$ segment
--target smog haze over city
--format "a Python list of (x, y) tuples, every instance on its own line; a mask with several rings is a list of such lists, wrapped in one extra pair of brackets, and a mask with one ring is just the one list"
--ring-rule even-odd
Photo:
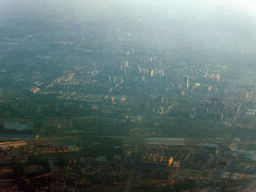
[(0, 191), (107, 191), (123, 192), (208, 191), (220, 192), (225, 191), (256, 191), (256, 107), (255, 102), (256, 86), (256, 4), (252, 1), (204, 0), (31, 0), (0, 0)]

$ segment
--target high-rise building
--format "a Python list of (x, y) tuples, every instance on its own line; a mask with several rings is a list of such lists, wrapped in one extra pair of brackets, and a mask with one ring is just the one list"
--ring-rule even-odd
[(168, 164), (170, 167), (173, 162), (173, 158), (172, 156), (169, 160)]
[(154, 75), (154, 70), (152, 70), (150, 74), (151, 77), (155, 76)]
[(249, 98), (249, 92), (246, 92), (246, 96), (245, 100), (248, 100)]
[(142, 70), (139, 66), (138, 68), (139, 72), (140, 75), (142, 71)]
[(217, 77), (217, 83), (219, 83), (220, 79), (220, 75), (217, 75), (216, 79)]
[(184, 88), (188, 89), (189, 87), (189, 79), (190, 78), (186, 77), (184, 79)]
[(194, 89), (194, 86), (192, 85), (188, 88), (190, 88), (190, 92), (193, 93)]
[(251, 89), (249, 89), (249, 94), (251, 99), (253, 95), (253, 90)]

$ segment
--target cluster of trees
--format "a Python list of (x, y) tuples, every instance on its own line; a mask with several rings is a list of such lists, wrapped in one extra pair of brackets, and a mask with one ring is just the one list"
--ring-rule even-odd
[(146, 191), (144, 192), (152, 191), (159, 192), (174, 191), (179, 192), (177, 191), (191, 190), (197, 186), (196, 182), (194, 180), (188, 179), (184, 179), (186, 180), (176, 180), (174, 184), (173, 185), (167, 184), (166, 186), (162, 187), (156, 185), (151, 182), (146, 182), (141, 185), (135, 186), (133, 187), (133, 191)]
[(106, 119), (92, 118), (77, 118), (73, 123), (73, 127), (76, 129), (83, 130), (85, 134), (98, 135), (106, 134), (115, 135), (127, 135), (127, 125), (124, 124), (110, 119)]
[[(198, 138), (208, 138), (225, 137), (230, 132), (231, 128), (225, 125), (222, 125), (209, 122), (204, 122), (196, 120), (189, 118), (174, 118), (170, 121), (164, 121), (160, 122), (158, 127), (158, 131), (160, 131), (165, 135), (176, 137)], [(152, 126), (154, 125), (149, 125)]]
[(118, 139), (111, 138), (105, 137), (87, 137), (82, 139), (83, 143), (82, 141), (83, 148), (81, 151), (81, 155), (87, 157), (92, 157), (105, 156), (108, 160), (112, 160), (115, 154), (116, 155), (123, 155), (122, 142), (122, 140)]

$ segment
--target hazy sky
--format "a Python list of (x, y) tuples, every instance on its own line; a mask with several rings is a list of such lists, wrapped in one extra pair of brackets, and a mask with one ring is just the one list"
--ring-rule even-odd
[(255, 16), (256, 18), (256, 1), (254, 0), (103, 0), (105, 1), (99, 0), (86, 0), (86, 2), (98, 2), (106, 4), (108, 3), (113, 4), (117, 3), (118, 4), (129, 4), (131, 5), (143, 7), (143, 5), (152, 5), (158, 7), (169, 7), (171, 8), (174, 4), (176, 8), (180, 6), (188, 6), (191, 8), (201, 9), (205, 9), (206, 12), (208, 10), (206, 9), (211, 9), (215, 7), (232, 9), (232, 10)]
[(216, 2), (220, 5), (223, 5), (224, 7), (228, 7), (242, 12), (245, 13), (251, 14), (256, 17), (256, 1), (254, 0), (229, 0), (221, 1), (222, 0)]
[[(197, 12), (203, 11), (201, 12), (206, 12), (213, 9), (218, 8), (231, 9), (235, 11), (242, 12), (246, 14), (252, 15), (256, 18), (256, 0), (52, 0), (51, 5), (57, 5), (53, 3), (53, 2), (57, 2), (61, 5), (65, 5), (73, 7), (74, 6), (88, 5), (88, 4), (92, 5), (99, 6), (103, 5), (109, 7), (116, 7), (116, 9), (119, 5), (122, 9), (125, 9), (125, 6), (132, 8), (133, 7), (145, 11), (145, 7), (148, 6), (165, 9), (171, 9), (180, 12), (193, 11)], [(0, 0), (0, 2), (5, 2), (9, 4), (22, 3), (27, 6), (33, 4), (48, 2), (51, 2), (51, 1), (47, 0), (39, 0), (41, 1), (33, 0)], [(35, 9), (40, 9), (40, 7), (35, 7)], [(0, 9), (1, 11), (1, 6)]]
[(243, 11), (241, 12), (247, 13), (254, 14), (255, 17), (256, 15), (256, 1), (254, 0), (189, 0), (191, 1), (183, 0), (146, 0), (148, 1), (140, 0), (136, 1), (132, 0), (126, 0), (129, 2), (134, 2), (144, 4), (150, 4), (157, 5), (161, 4), (166, 5), (170, 5), (174, 3), (177, 4), (184, 4), (184, 1), (186, 5), (187, 4), (194, 5), (192, 4), (198, 5), (207, 6), (207, 4), (215, 6), (218, 6), (226, 8), (231, 8), (238, 11)]

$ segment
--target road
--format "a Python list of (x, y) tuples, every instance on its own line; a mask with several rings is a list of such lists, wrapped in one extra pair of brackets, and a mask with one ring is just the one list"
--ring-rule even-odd
[(140, 173), (139, 169), (140, 167), (141, 158), (141, 154), (139, 151), (136, 155), (134, 163), (134, 166), (130, 174), (130, 176), (127, 182), (125, 190), (122, 192), (131, 192), (132, 190), (134, 178), (135, 178), (139, 177)]
[(250, 183), (245, 187), (240, 190), (242, 192), (246, 192), (252, 188), (256, 186), (256, 181), (254, 181)]
[(165, 114), (169, 114), (171, 110), (172, 107), (178, 103), (176, 102), (175, 102), (170, 106), (169, 107), (165, 112)]
[(229, 165), (225, 168), (224, 169), (219, 171), (215, 179), (215, 182), (218, 182), (220, 180), (221, 176), (224, 172), (230, 172), (235, 164), (236, 164), (237, 160), (237, 158), (236, 158), (234, 159), (233, 159)]
[(131, 172), (127, 182), (125, 190), (122, 192), (127, 192), (131, 191), (133, 183), (134, 175), (135, 171), (133, 167), (133, 170)]

